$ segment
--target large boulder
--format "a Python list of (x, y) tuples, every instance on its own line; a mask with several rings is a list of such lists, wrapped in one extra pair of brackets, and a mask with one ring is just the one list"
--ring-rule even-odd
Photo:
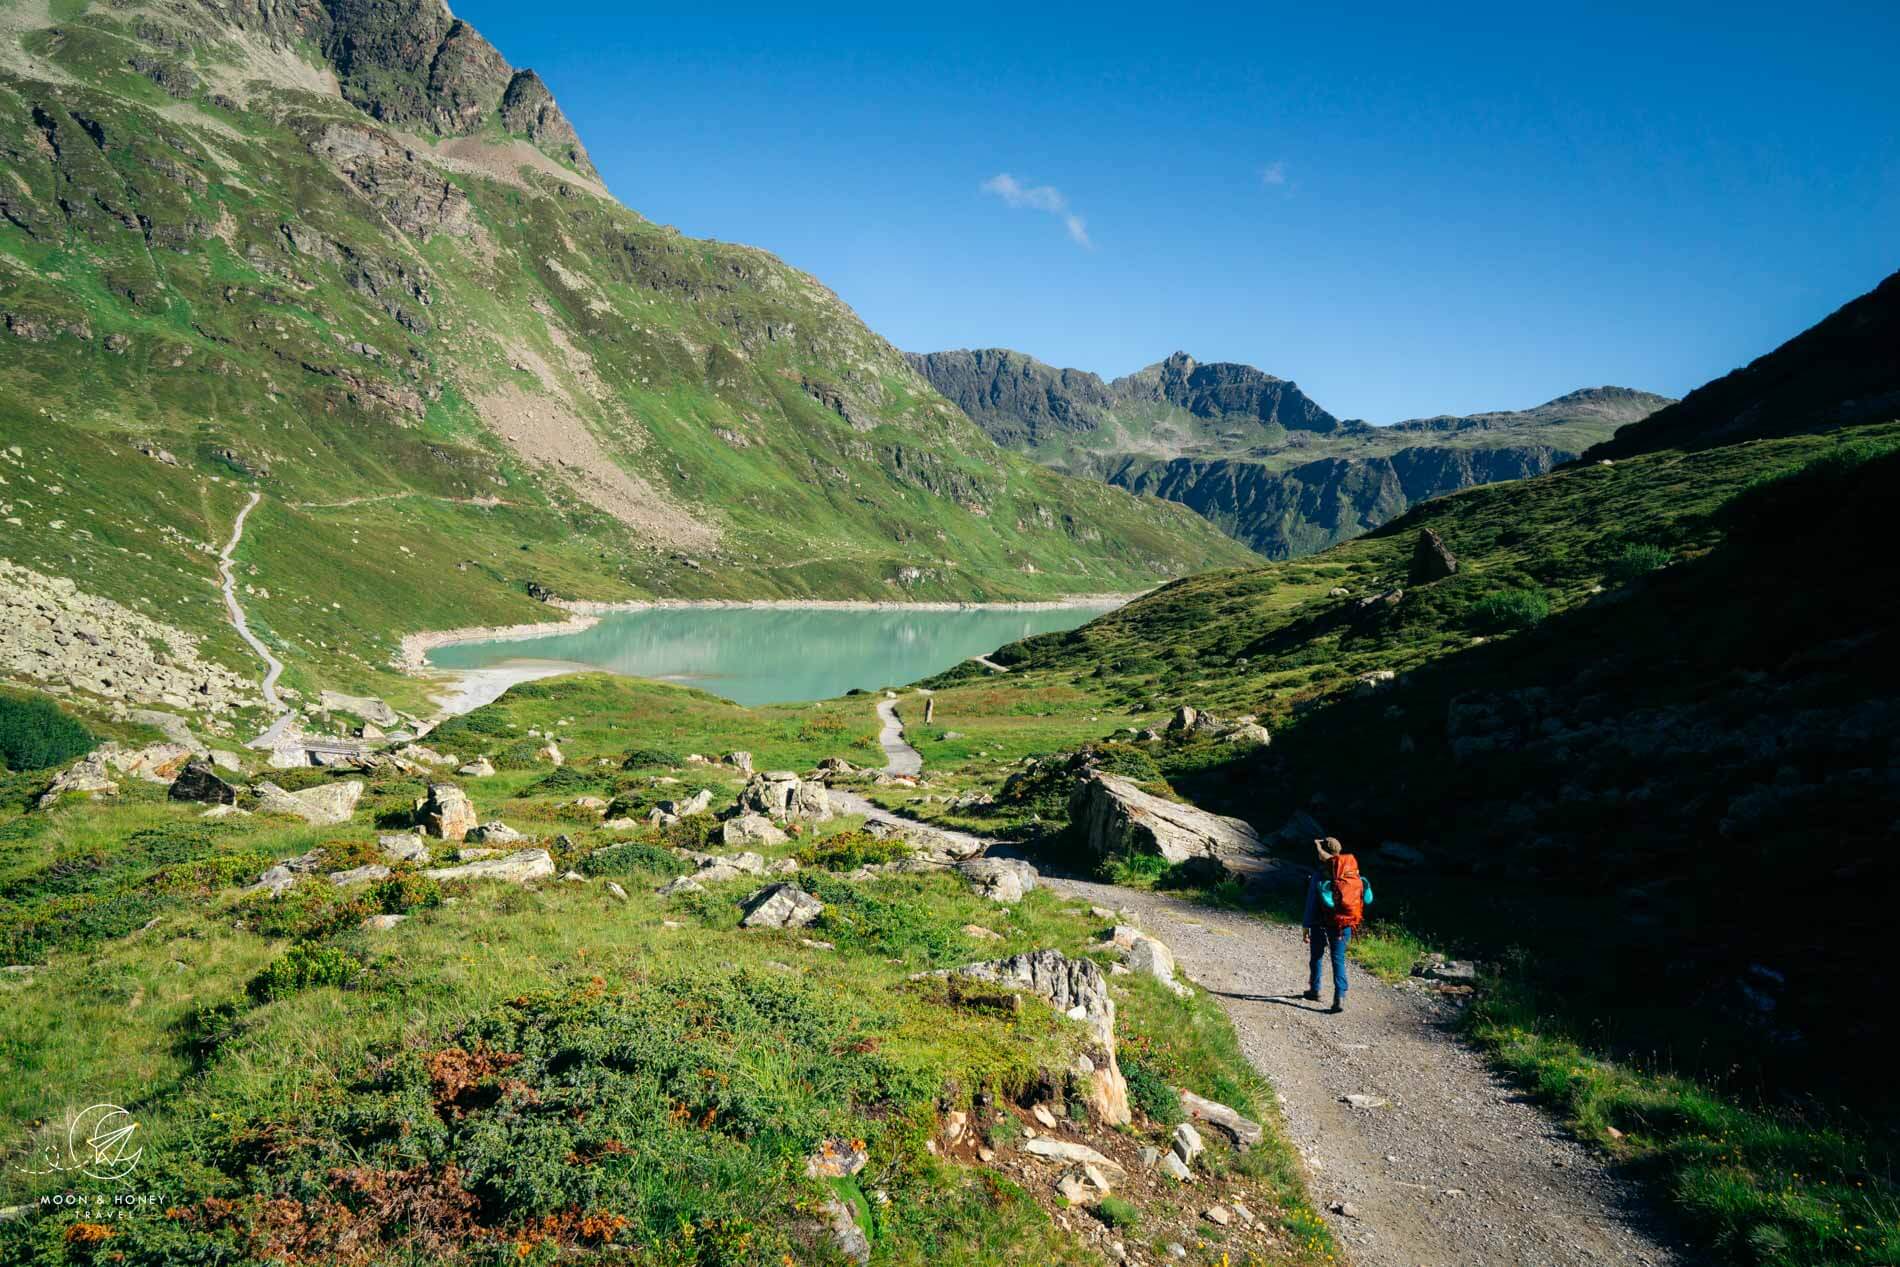
[(1450, 577), (1458, 571), (1458, 561), (1433, 529), (1423, 528), (1416, 538), (1407, 584), (1414, 587)]
[(235, 804), (237, 790), (217, 776), (209, 762), (193, 758), (183, 768), (170, 786), (167, 797), (172, 800), (213, 804)]
[(779, 883), (758, 891), (745, 904), (745, 913), (740, 922), (746, 928), (793, 928), (808, 926), (822, 913), (823, 903), (794, 884)]
[(382, 699), (371, 696), (353, 696), (324, 689), (319, 695), (319, 707), (326, 711), (343, 711), (383, 726), (394, 726), (400, 719), (396, 711)]
[(553, 876), (556, 870), (549, 851), (537, 848), (518, 851), (501, 857), (484, 859), (456, 866), (432, 869), (424, 872), (426, 876), (439, 880), (459, 880), (492, 879), (520, 883)]
[(956, 869), (976, 891), (999, 903), (1013, 904), (1021, 900), (1024, 894), (1035, 889), (1039, 880), (1038, 871), (1029, 863), (1020, 859), (980, 857), (957, 863)]
[(418, 802), (417, 810), (420, 821), (425, 831), (443, 840), (462, 841), (477, 827), (479, 821), (474, 807), (467, 794), (455, 785), (446, 783), (430, 784), (428, 795)]
[(291, 793), (268, 781), (261, 782), (252, 788), (258, 799), (258, 812), (298, 817), (314, 825), (333, 825), (349, 821), (365, 786), (360, 780), (323, 784)]
[(761, 813), (747, 813), (726, 821), (720, 826), (722, 843), (730, 847), (752, 845), (776, 845), (786, 843), (788, 836)]
[(739, 806), (742, 812), (762, 814), (769, 817), (825, 821), (832, 817), (828, 791), (822, 781), (802, 781), (795, 773), (788, 771), (769, 771), (752, 774), (739, 796)]
[(1067, 1016), (1085, 1025), (1098, 1046), (1097, 1058), (1088, 1062), (1088, 1102), (1097, 1115), (1111, 1126), (1131, 1122), (1126, 1083), (1115, 1056), (1115, 1007), (1103, 971), (1089, 959), (1073, 959), (1052, 948), (1023, 953), (1004, 959), (972, 963), (943, 973), (1018, 989), (1037, 996)]
[(1217, 815), (1145, 792), (1125, 777), (1094, 771), (1082, 779), (1070, 797), (1069, 814), (1087, 847), (1097, 855), (1159, 854), (1171, 864), (1201, 863), (1221, 872), (1250, 877), (1271, 869), (1275, 864), (1265, 856), (1257, 832), (1243, 820)]

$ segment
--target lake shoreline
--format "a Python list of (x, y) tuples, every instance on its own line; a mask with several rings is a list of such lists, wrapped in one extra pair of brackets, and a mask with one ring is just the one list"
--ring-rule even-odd
[(659, 610), (768, 610), (984, 612), (1078, 610), (1098, 608), (1107, 613), (1151, 591), (1066, 596), (1059, 599), (992, 602), (789, 599), (729, 600), (650, 599), (613, 602), (553, 599), (547, 605), (568, 614), (564, 619), (496, 626), (475, 626), (415, 632), (402, 637), (395, 663), (405, 674), (443, 680), (434, 694), (438, 719), (470, 711), (498, 697), (511, 685), (568, 671), (585, 671), (584, 667), (551, 668), (544, 662), (493, 666), (477, 669), (447, 669), (432, 665), (427, 656), (438, 648), (469, 643), (520, 641), (584, 632), (608, 615)]

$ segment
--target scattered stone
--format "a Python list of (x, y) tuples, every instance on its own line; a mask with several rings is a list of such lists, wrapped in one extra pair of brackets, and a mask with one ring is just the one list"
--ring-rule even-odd
[(170, 800), (229, 805), (236, 802), (236, 789), (218, 777), (208, 762), (195, 758), (187, 762), (172, 783), (167, 795)]
[(753, 758), (749, 751), (737, 750), (725, 754), (721, 759), (724, 764), (735, 767), (741, 771), (750, 774), (753, 770)]
[(119, 790), (118, 784), (108, 777), (103, 757), (96, 753), (84, 758), (57, 776), (37, 804), (42, 808), (50, 807), (67, 793), (80, 793), (88, 795), (116, 795)]
[(390, 875), (390, 867), (382, 864), (368, 864), (360, 867), (330, 873), (328, 877), (333, 885), (341, 887), (385, 879)]
[(1038, 1104), (1032, 1107), (1031, 1112), (1036, 1121), (1046, 1129), (1053, 1130), (1057, 1128), (1057, 1121), (1054, 1115), (1046, 1105)]
[(1058, 1161), (1093, 1165), (1106, 1174), (1122, 1176), (1126, 1173), (1121, 1165), (1094, 1148), (1083, 1143), (1058, 1139), (1047, 1136), (1038, 1136), (1021, 1144), (1022, 1151), (1030, 1155)]
[(325, 711), (340, 711), (350, 713), (374, 723), (385, 726), (394, 726), (400, 719), (396, 710), (379, 698), (370, 696), (358, 697), (327, 690), (319, 692), (318, 707)]
[(868, 1164), (869, 1156), (861, 1141), (828, 1138), (820, 1142), (819, 1149), (806, 1160), (806, 1175), (812, 1178), (842, 1178), (856, 1175)]
[(1375, 1095), (1354, 1093), (1342, 1096), (1341, 1101), (1356, 1109), (1368, 1110), (1389, 1107), (1390, 1103), (1387, 1099)]
[(659, 887), (656, 891), (657, 895), (664, 897), (670, 897), (678, 894), (704, 891), (702, 884), (692, 876), (679, 876)]
[(405, 915), (394, 913), (379, 913), (367, 917), (361, 922), (361, 927), (369, 931), (386, 931), (395, 927), (409, 917)]
[(1331, 1212), (1342, 1217), (1354, 1219), (1359, 1218), (1359, 1211), (1353, 1203), (1344, 1201), (1335, 1201), (1329, 1207)]
[(1004, 941), (1004, 936), (982, 925), (974, 924), (965, 924), (961, 931), (967, 936), (980, 941)]
[(822, 913), (823, 903), (791, 883), (780, 883), (761, 890), (747, 900), (741, 926), (749, 928), (772, 927), (777, 928), (804, 927), (810, 924)]
[(1264, 1128), (1258, 1123), (1244, 1117), (1228, 1106), (1209, 1100), (1183, 1089), (1179, 1093), (1182, 1109), (1189, 1120), (1206, 1124), (1222, 1132), (1237, 1149), (1244, 1151), (1258, 1145), (1264, 1137)]
[(456, 772), (459, 776), (474, 778), (492, 777), (496, 773), (496, 769), (490, 760), (484, 756), (459, 767)]
[(518, 843), (529, 838), (500, 820), (491, 820), (467, 831), (464, 838), (485, 845), (502, 845)]
[(1176, 980), (1176, 964), (1171, 951), (1164, 943), (1133, 926), (1117, 925), (1110, 933), (1109, 946), (1133, 972), (1151, 976), (1178, 996), (1191, 997), (1192, 989)]
[(463, 841), (477, 825), (478, 819), (474, 807), (467, 794), (454, 784), (436, 783), (429, 786), (428, 794), (418, 803), (417, 812), (424, 829), (430, 834), (444, 840)]
[(1452, 983), (1465, 984), (1475, 983), (1479, 976), (1478, 968), (1474, 963), (1467, 961), (1448, 961), (1425, 965), (1418, 971), (1419, 975), (1429, 980)]
[(217, 805), (204, 811), (199, 816), (204, 819), (219, 819), (236, 816), (250, 816), (251, 812), (232, 805)]
[(1225, 1227), (1231, 1224), (1233, 1220), (1233, 1215), (1226, 1207), (1216, 1204), (1203, 1211), (1203, 1217), (1218, 1226)]
[(1177, 1182), (1182, 1183), (1191, 1182), (1192, 1176), (1191, 1170), (1176, 1153), (1170, 1151), (1161, 1157), (1160, 1164), (1162, 1171)]
[(439, 880), (461, 880), (490, 879), (521, 883), (555, 875), (555, 868), (549, 850), (537, 848), (519, 851), (500, 858), (485, 859), (453, 867), (432, 869), (423, 874)]
[(816, 822), (827, 821), (833, 817), (827, 788), (821, 780), (804, 781), (791, 771), (770, 771), (752, 774), (738, 798), (741, 812), (762, 814), (772, 818), (787, 818)]
[(1182, 1122), (1174, 1128), (1171, 1138), (1171, 1146), (1174, 1153), (1186, 1164), (1191, 1167), (1204, 1151), (1204, 1143), (1199, 1133), (1190, 1123)]
[(560, 748), (555, 743), (550, 742), (538, 750), (535, 755), (535, 760), (544, 761), (558, 767), (564, 764), (564, 756)]

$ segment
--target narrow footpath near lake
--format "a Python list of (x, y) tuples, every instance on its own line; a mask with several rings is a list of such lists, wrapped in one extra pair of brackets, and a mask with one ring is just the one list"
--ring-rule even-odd
[[(1670, 1267), (1694, 1261), (1667, 1246), (1640, 1191), (1490, 1069), (1484, 1057), (1455, 1037), (1453, 1005), (1422, 989), (1356, 973), (1343, 1015), (1297, 998), (1306, 986), (1307, 953), (1299, 929), (1150, 892), (1045, 874), (1043, 881), (1053, 892), (1134, 913), (1145, 931), (1170, 946), (1181, 973), (1217, 998), (1234, 1023), (1247, 1058), (1277, 1090), (1290, 1138), (1306, 1162), (1311, 1194), (1358, 1267), (1577, 1267), (1622, 1264)], [(892, 699), (878, 705), (888, 772), (916, 773), (922, 759), (904, 739)], [(861, 798), (834, 795), (845, 811), (893, 818)]]
[(286, 708), (276, 690), (276, 684), (285, 666), (251, 630), (236, 592), (235, 552), (241, 541), (246, 520), (263, 496), (254, 490), (235, 518), (231, 537), (219, 555), (222, 594), (227, 612), (240, 637), (264, 662), (266, 671), (260, 683), (261, 693), (268, 708), (278, 714), (267, 729), (251, 741), (248, 746), (260, 749), (275, 747), (296, 716), (295, 711)]

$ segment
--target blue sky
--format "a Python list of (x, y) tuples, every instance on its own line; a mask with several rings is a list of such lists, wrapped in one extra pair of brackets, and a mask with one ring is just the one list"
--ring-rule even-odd
[(1580, 386), (1615, 383), (1677, 395), (1768, 350), (1900, 267), (1900, 4), (1634, 7), (1236, 6), (1232, 9), (885, 5), (874, 8), (720, 5), (716, 12), (603, 3), (540, 5), (464, 0), (453, 6), (513, 61), (543, 73), (621, 201), (686, 233), (763, 246), (828, 283), (878, 331), (909, 351), (1002, 345), (1113, 377), (1183, 349), (1203, 360), (1241, 360), (1295, 381), (1332, 413), (1373, 420), (1527, 406)]

